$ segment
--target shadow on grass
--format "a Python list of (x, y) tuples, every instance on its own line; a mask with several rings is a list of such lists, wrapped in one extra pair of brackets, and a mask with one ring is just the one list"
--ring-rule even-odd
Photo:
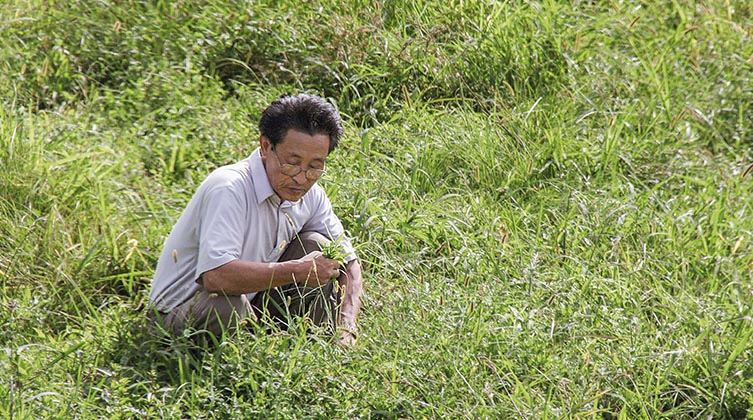
[(193, 373), (201, 371), (207, 357), (213, 357), (214, 351), (218, 348), (217, 341), (205, 334), (197, 332), (174, 337), (155, 329), (147, 318), (144, 312), (138, 313), (126, 320), (122, 320), (118, 332), (118, 338), (113, 344), (106, 358), (120, 366), (129, 367), (132, 375), (139, 376), (133, 380), (154, 380), (163, 386), (179, 386), (189, 381)]
[(147, 377), (157, 381), (164, 386), (179, 386), (204, 375), (214, 368), (227, 364), (229, 360), (250, 363), (252, 357), (258, 364), (266, 356), (262, 353), (249, 354), (250, 349), (257, 346), (285, 351), (302, 342), (326, 341), (335, 346), (333, 333), (323, 328), (314, 326), (305, 319), (296, 319), (290, 323), (290, 328), (282, 328), (280, 323), (269, 319), (248, 323), (237, 332), (225, 332), (220, 336), (216, 336), (210, 332), (202, 330), (185, 330), (182, 335), (174, 336), (154, 325), (143, 310), (127, 319), (120, 320), (117, 337), (105, 359), (131, 368), (137, 376), (143, 375), (142, 380)]

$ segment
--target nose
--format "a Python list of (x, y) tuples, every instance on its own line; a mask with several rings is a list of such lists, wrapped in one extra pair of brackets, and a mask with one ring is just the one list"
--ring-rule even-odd
[(293, 179), (297, 184), (302, 185), (307, 181), (306, 175), (306, 171), (301, 171), (301, 172), (294, 176)]

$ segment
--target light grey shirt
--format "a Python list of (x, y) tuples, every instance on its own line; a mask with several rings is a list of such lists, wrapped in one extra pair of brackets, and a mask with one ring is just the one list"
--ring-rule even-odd
[[(189, 299), (203, 287), (198, 280), (203, 273), (238, 259), (255, 262), (276, 262), (295, 235), (302, 231), (316, 231), (330, 238), (343, 237), (342, 244), (347, 255), (346, 262), (356, 258), (352, 244), (344, 234), (343, 226), (335, 214), (323, 188), (316, 184), (297, 202), (281, 201), (270, 185), (258, 148), (245, 160), (216, 169), (201, 184), (165, 241), (156, 269), (150, 293), (150, 301), (160, 312), (168, 312)], [(249, 293), (249, 300), (256, 293)]]

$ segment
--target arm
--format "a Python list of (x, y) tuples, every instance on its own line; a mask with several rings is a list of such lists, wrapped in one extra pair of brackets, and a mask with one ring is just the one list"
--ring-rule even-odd
[(357, 317), (360, 310), (363, 287), (362, 272), (360, 264), (357, 259), (349, 262), (346, 266), (344, 271), (338, 278), (340, 289), (339, 295), (341, 306), (338, 324), (340, 343), (345, 346), (350, 346), (354, 344), (356, 339), (357, 325)]
[(283, 262), (269, 263), (261, 263), (245, 261), (237, 259), (202, 274), (202, 282), (207, 291), (215, 293), (221, 292), (230, 295), (237, 295), (261, 291), (295, 282), (309, 286), (315, 287), (328, 282), (330, 278), (336, 277), (340, 274), (338, 262), (323, 257), (320, 252), (312, 252), (302, 258)]

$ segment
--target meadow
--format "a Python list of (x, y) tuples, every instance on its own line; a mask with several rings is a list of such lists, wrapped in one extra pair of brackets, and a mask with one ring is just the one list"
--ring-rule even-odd
[[(753, 419), (753, 5), (743, 0), (481, 1), (293, 0), (98, 0), (4, 0), (0, 16), (0, 419), (252, 418), (299, 419)], [(365, 292), (357, 346), (348, 350), (311, 331), (221, 337), (216, 346), (200, 347), (189, 336), (158, 340), (143, 329), (148, 289), (163, 240), (200, 182), (213, 168), (245, 158), (258, 144), (257, 120), (264, 106), (281, 94), (306, 91), (326, 96), (337, 105), (345, 120), (346, 137), (330, 158), (327, 176), (321, 181), (356, 246), (365, 269)]]

